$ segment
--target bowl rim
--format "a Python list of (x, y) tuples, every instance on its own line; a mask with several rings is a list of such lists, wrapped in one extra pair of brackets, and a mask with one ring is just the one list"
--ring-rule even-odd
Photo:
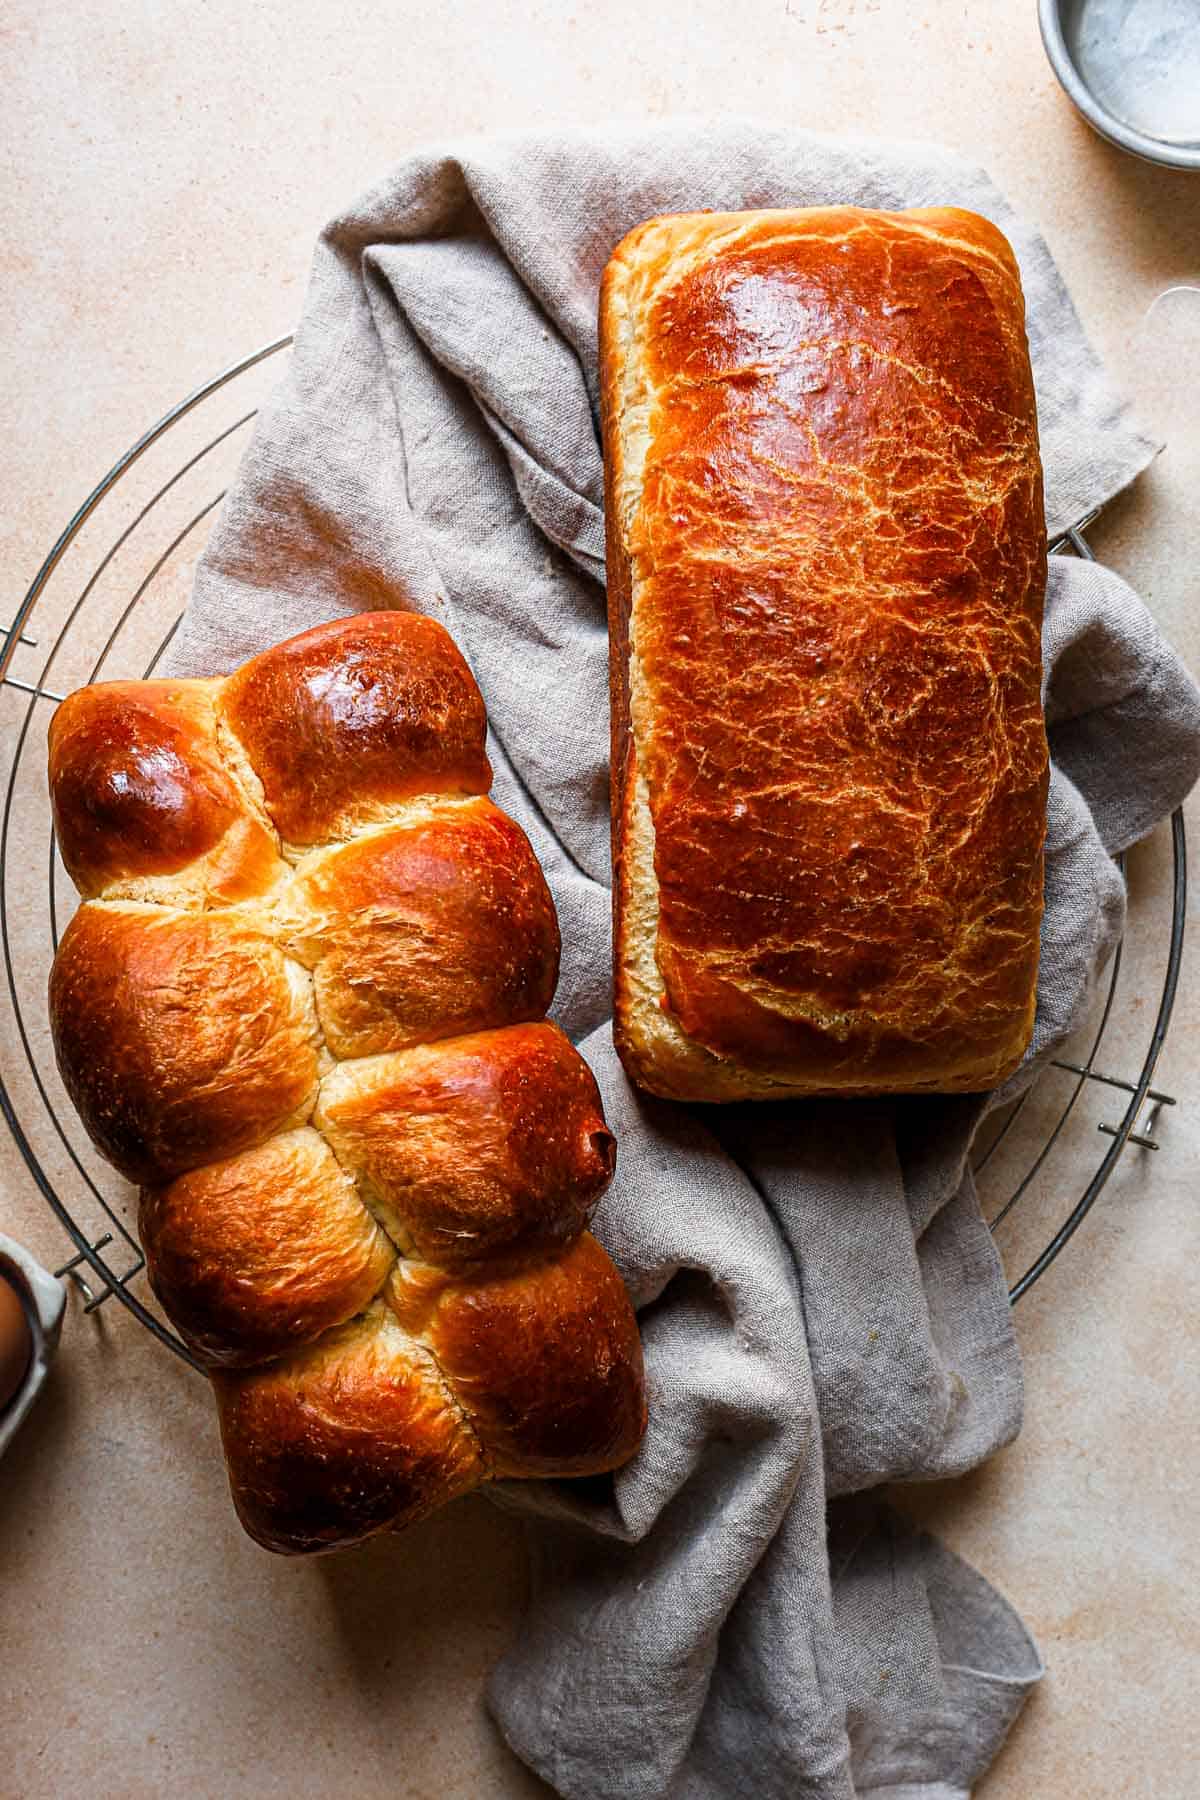
[(1062, 0), (1038, 0), (1039, 23), (1044, 49), (1056, 78), (1079, 112), (1098, 134), (1117, 147), (1153, 164), (1185, 170), (1200, 171), (1200, 146), (1170, 144), (1127, 125), (1102, 105), (1084, 81), (1071, 55), (1061, 25)]

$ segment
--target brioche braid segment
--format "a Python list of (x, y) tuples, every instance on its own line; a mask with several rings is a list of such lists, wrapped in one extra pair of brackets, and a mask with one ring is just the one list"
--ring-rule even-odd
[(590, 1071), (545, 1015), (555, 986), (559, 943), (552, 901), (525, 835), (489, 802), (483, 703), (463, 660), (439, 625), (415, 615), (380, 613), (321, 627), (268, 652), (225, 680), (110, 684), (79, 691), (61, 708), (51, 733), (51, 784), (63, 857), (84, 897), (51, 972), (51, 1015), (62, 1076), (98, 1148), (142, 1187), (140, 1222), (152, 1283), (169, 1316), (213, 1372), (236, 1505), (250, 1533), (274, 1549), (323, 1549), (414, 1518), (493, 1476), (591, 1473), (626, 1460), (644, 1429), (640, 1349), (628, 1299), (611, 1264), (584, 1227), (612, 1171), (614, 1148)]

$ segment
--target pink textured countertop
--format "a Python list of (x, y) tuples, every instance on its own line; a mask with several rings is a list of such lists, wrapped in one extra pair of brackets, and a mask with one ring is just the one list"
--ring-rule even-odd
[[(1200, 663), (1194, 546), (1200, 533), (1200, 293), (1155, 297), (1200, 281), (1200, 179), (1139, 165), (1092, 138), (1058, 90), (1039, 47), (1033, 0), (739, 0), (666, 0), (643, 6), (279, 4), (9, 0), (0, 34), (5, 104), (4, 552), (0, 624), (8, 621), (54, 535), (114, 457), (183, 393), (234, 357), (291, 328), (301, 304), (310, 244), (324, 219), (415, 143), (466, 131), (726, 108), (817, 128), (938, 139), (979, 159), (1048, 237), (1094, 341), (1169, 450), (1095, 532), (1095, 547), (1141, 588), (1194, 667)], [(481, 1707), (482, 1678), (513, 1628), (524, 1576), (515, 1526), (481, 1500), (465, 1501), (406, 1537), (309, 1565), (272, 1560), (242, 1537), (229, 1507), (206, 1389), (112, 1302), (88, 1319), (73, 1296), (60, 1361), (0, 1479), (0, 1797), (49, 1800), (80, 1787), (99, 1797), (355, 1795), (440, 1800), (544, 1794), (500, 1744)], [(1160, 1122), (1161, 1152), (1128, 1156), (1077, 1240), (1017, 1313), (1028, 1378), (1027, 1426), (1018, 1444), (968, 1481), (904, 1498), (1009, 1595), (1039, 1639), (1050, 1671), (981, 1792), (987, 1800), (1182, 1800), (1196, 1792), (1198, 1665), (1196, 1271), (1200, 1264), (1200, 1055), (1193, 948), (1158, 1083), (1183, 1102)], [(7, 1140), (0, 1142), (0, 1224), (53, 1266), (67, 1257), (64, 1238)], [(1112, 1051), (1133, 1060), (1154, 1000), (1148, 980)], [(1162, 844), (1134, 862), (1143, 898), (1163, 888)]]

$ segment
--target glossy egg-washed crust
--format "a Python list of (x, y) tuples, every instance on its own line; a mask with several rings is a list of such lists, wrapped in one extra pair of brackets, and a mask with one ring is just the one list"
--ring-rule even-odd
[(989, 222), (965, 211), (827, 209), (653, 218), (621, 242), (604, 276), (600, 316), (612, 665), (616, 1042), (632, 1078), (659, 1094), (700, 1100), (988, 1088), (1016, 1067), (1029, 1041), (1035, 1008), (1048, 759), (1039, 689), (1045, 543), (1035, 405), (1018, 271), (1009, 243)]
[(613, 1172), (615, 1149), (590, 1070), (545, 1014), (557, 979), (559, 936), (552, 900), (525, 834), (489, 801), (483, 701), (463, 659), (442, 627), (422, 616), (386, 612), (332, 622), (263, 654), (226, 679), (99, 684), (68, 697), (50, 727), (50, 785), (60, 852), (85, 900), (64, 935), (50, 977), (50, 1019), (62, 1078), (96, 1147), (141, 1190), (139, 1225), (152, 1286), (170, 1318), (213, 1376), (235, 1504), (250, 1535), (276, 1551), (321, 1551), (406, 1523), (493, 1477), (591, 1475), (617, 1466), (634, 1452), (646, 1425), (641, 1349), (630, 1301), (614, 1267), (585, 1227)]

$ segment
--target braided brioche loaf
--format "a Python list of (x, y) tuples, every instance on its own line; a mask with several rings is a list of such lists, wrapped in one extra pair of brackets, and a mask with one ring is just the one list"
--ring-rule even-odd
[(102, 683), (69, 696), (50, 728), (50, 780), (59, 847), (84, 902), (63, 937), (50, 978), (50, 1018), (62, 1078), (97, 1149), (141, 1190), (140, 1229), (154, 1292), (214, 1380), (235, 1505), (249, 1534), (276, 1551), (319, 1551), (409, 1523), (489, 1478), (599, 1473), (630, 1457), (645, 1427), (641, 1350), (630, 1302), (612, 1263), (584, 1227), (613, 1170), (615, 1147), (590, 1070), (545, 1014), (556, 983), (560, 939), (552, 900), (527, 838), (490, 800), (483, 700), (457, 647), (432, 619), (382, 612), (324, 625), (256, 657), (228, 679)]

